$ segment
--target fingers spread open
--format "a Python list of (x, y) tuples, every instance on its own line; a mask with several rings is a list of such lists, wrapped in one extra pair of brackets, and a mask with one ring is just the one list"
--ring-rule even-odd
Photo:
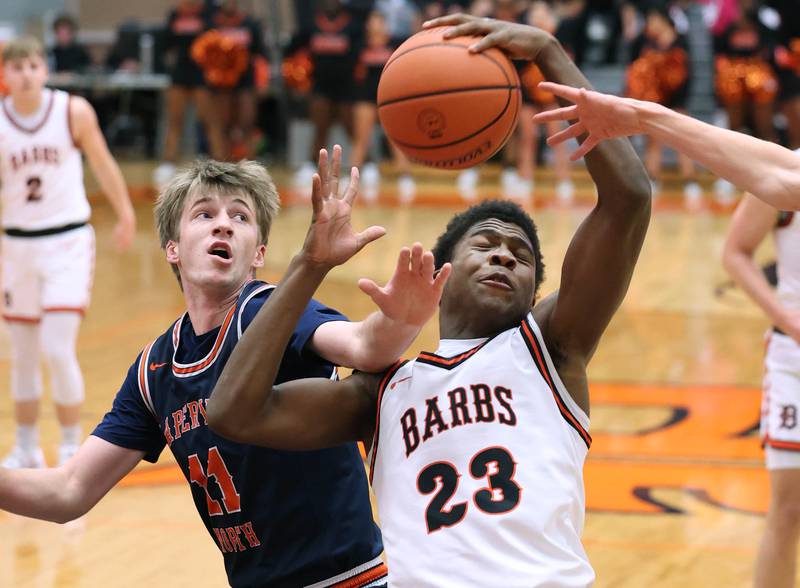
[(429, 20), (423, 23), (423, 28), (428, 29), (442, 26), (457, 25), (467, 22), (474, 17), (461, 13), (448, 15)]
[(547, 142), (549, 146), (555, 146), (564, 142), (572, 138), (578, 137), (586, 132), (586, 130), (583, 124), (579, 122), (571, 125), (564, 129), (548, 137)]
[(553, 94), (559, 97), (572, 102), (577, 102), (581, 94), (581, 88), (576, 88), (552, 82), (545, 81), (539, 84), (539, 89)]
[(594, 135), (590, 135), (581, 145), (570, 157), (571, 161), (576, 161), (590, 152), (600, 141), (598, 137)]
[(357, 250), (361, 250), (365, 246), (371, 242), (381, 238), (386, 232), (385, 228), (378, 226), (371, 226), (356, 235), (357, 245)]
[(319, 151), (318, 168), (318, 172), (321, 182), (321, 198), (323, 199), (327, 197), (329, 193), (329, 158), (327, 150), (323, 148)]
[(411, 270), (409, 266), (411, 257), (411, 250), (407, 247), (402, 247), (399, 253), (397, 264), (395, 272), (397, 274), (403, 273), (407, 273)]
[(329, 187), (330, 189), (329, 196), (335, 198), (339, 198), (339, 190), (340, 174), (342, 150), (339, 144), (333, 146), (333, 152), (332, 163), (330, 167), (330, 183)]
[(312, 220), (316, 219), (318, 215), (322, 210), (323, 206), (322, 200), (321, 181), (319, 174), (315, 173), (312, 177), (312, 190), (311, 194), (312, 212)]
[(563, 107), (544, 111), (537, 113), (533, 118), (534, 122), (539, 123), (543, 123), (553, 121), (566, 121), (573, 120), (578, 118), (577, 106), (573, 105), (571, 106)]
[(444, 287), (452, 272), (452, 265), (448, 262), (443, 265), (437, 273), (434, 282), (434, 286), (439, 293), (442, 292)]
[(350, 181), (343, 198), (351, 207), (358, 193), (360, 179), (359, 171), (357, 167), (352, 167), (350, 173)]
[(411, 251), (411, 271), (413, 275), (417, 275), (422, 273), (422, 264), (423, 248), (421, 244), (417, 242), (413, 244)]
[(427, 281), (432, 281), (435, 269), (434, 264), (434, 256), (431, 251), (427, 251), (423, 253), (422, 260), (422, 274), (423, 278)]

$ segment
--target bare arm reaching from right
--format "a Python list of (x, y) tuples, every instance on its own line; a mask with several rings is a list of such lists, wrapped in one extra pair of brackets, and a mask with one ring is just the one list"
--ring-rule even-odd
[(635, 100), (544, 81), (541, 87), (574, 105), (536, 114), (534, 121), (542, 123), (555, 120), (574, 121), (569, 127), (547, 139), (551, 146), (588, 132), (588, 137), (572, 155), (574, 161), (590, 151), (600, 142), (608, 138), (645, 134), (679, 151), (707, 168), (713, 173), (727, 180), (776, 208), (787, 210), (800, 210), (800, 155), (779, 145), (705, 123), (651, 102)]

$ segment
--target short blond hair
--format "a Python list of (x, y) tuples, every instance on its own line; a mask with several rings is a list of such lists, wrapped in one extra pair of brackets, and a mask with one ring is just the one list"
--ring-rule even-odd
[(2, 63), (9, 63), (17, 60), (29, 58), (32, 56), (37, 56), (44, 58), (45, 55), (43, 45), (37, 38), (30, 36), (24, 36), (15, 39), (2, 46)]
[[(198, 160), (179, 171), (159, 195), (154, 210), (157, 229), (162, 249), (171, 241), (178, 242), (180, 237), (180, 221), (187, 199), (198, 192), (211, 191), (221, 195), (242, 194), (250, 197), (254, 204), (261, 245), (267, 243), (272, 222), (280, 208), (280, 197), (270, 175), (262, 165), (254, 161), (243, 161), (233, 163), (210, 160)], [(173, 266), (174, 272), (178, 275), (177, 268)]]

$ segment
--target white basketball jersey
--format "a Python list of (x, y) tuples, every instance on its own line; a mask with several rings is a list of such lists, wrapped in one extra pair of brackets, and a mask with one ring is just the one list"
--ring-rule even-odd
[(782, 303), (790, 308), (800, 309), (800, 219), (796, 212), (781, 212), (778, 225), (774, 230), (774, 234), (777, 256), (777, 263), (778, 281), (777, 294)]
[(394, 367), (381, 382), (377, 425), (371, 453), (371, 474), (390, 572), (390, 586), (402, 588), (442, 587), (585, 588), (594, 582), (594, 574), (580, 540), (584, 520), (585, 502), (582, 471), (589, 444), (588, 417), (570, 397), (556, 371), (531, 314), (519, 326), (486, 340), (443, 341), (436, 354), (423, 353), (414, 360)]
[(74, 144), (69, 122), (69, 95), (64, 91), (45, 89), (40, 110), (32, 116), (20, 117), (13, 109), (11, 96), (3, 98), (0, 110), (0, 198), (2, 202), (2, 226), (6, 229), (41, 230), (89, 220), (90, 208), (84, 188), (81, 152)]

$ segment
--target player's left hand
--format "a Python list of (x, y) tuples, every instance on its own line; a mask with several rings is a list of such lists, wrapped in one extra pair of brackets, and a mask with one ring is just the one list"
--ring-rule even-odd
[(535, 60), (541, 51), (551, 43), (557, 43), (554, 37), (545, 31), (536, 27), (487, 18), (482, 18), (464, 14), (453, 14), (426, 21), (422, 27), (426, 29), (443, 26), (451, 27), (444, 35), (445, 39), (461, 36), (483, 36), (468, 48), (472, 52), (479, 52), (494, 47), (504, 50), (510, 57), (518, 59)]
[(118, 252), (123, 252), (129, 250), (135, 237), (136, 225), (135, 217), (129, 218), (131, 219), (125, 218), (118, 220), (113, 230), (112, 235), (113, 242), (115, 247)]
[(363, 292), (369, 295), (384, 315), (390, 319), (410, 326), (421, 327), (433, 316), (438, 306), (444, 288), (452, 269), (450, 263), (445, 263), (437, 274), (434, 269), (434, 255), (429, 251), (424, 251), (421, 243), (415, 243), (411, 249), (404, 247), (400, 252), (395, 273), (387, 284), (382, 288), (370, 279), (359, 279), (359, 286)]
[(382, 226), (372, 226), (357, 234), (351, 224), (352, 206), (357, 194), (359, 185), (359, 175), (357, 167), (352, 168), (348, 187), (343, 194), (339, 195), (339, 173), (341, 161), (341, 146), (334, 145), (332, 161), (329, 166), (327, 150), (322, 149), (319, 156), (318, 173), (314, 174), (311, 199), (313, 211), (311, 222), (302, 251), (304, 257), (314, 264), (330, 268), (344, 263), (369, 243), (383, 236), (386, 231)]

